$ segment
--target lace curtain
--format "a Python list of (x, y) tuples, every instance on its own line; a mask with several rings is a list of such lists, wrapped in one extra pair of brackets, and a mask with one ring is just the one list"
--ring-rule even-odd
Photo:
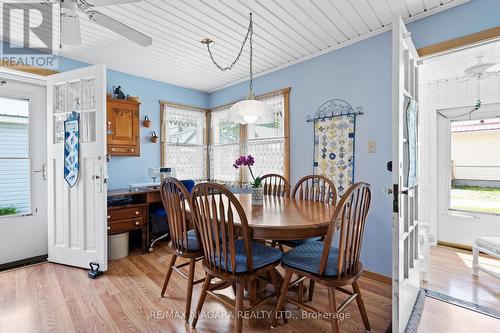
[(175, 168), (175, 176), (180, 179), (206, 180), (207, 176), (206, 163), (207, 148), (204, 141), (205, 133), (206, 114), (205, 110), (176, 106), (163, 103), (161, 131), (162, 166), (166, 166)]
[[(170, 104), (163, 104), (161, 131), (162, 166), (167, 166), (175, 168), (177, 178), (182, 179), (188, 178), (197, 180), (208, 179), (233, 184), (238, 184), (250, 180), (250, 176), (246, 168), (237, 170), (232, 166), (235, 160), (241, 155), (252, 154), (255, 158), (256, 162), (253, 168), (255, 175), (263, 175), (267, 173), (274, 173), (285, 175), (286, 169), (285, 151), (286, 141), (284, 129), (285, 105), (285, 92), (263, 96), (260, 100), (268, 104), (275, 116), (274, 122), (265, 124), (248, 125), (244, 127), (230, 121), (228, 116), (231, 105), (226, 106), (215, 109), (210, 112), (210, 135), (211, 141), (210, 145), (205, 145), (206, 121), (206, 114), (205, 110)], [(240, 131), (246, 128), (246, 140), (240, 143)]]

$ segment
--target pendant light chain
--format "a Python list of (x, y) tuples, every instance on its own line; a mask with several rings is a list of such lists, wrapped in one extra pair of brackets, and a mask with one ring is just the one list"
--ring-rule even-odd
[(250, 20), (247, 32), (243, 41), (240, 49), (234, 61), (229, 65), (224, 67), (219, 64), (215, 59), (210, 47), (211, 44), (213, 44), (213, 41), (207, 39), (201, 42), (206, 45), (210, 57), (212, 61), (219, 70), (223, 71), (227, 71), (232, 69), (236, 64), (239, 60), (241, 56), (247, 41), (249, 40), (250, 60), (250, 64), (249, 68), (250, 74), (250, 87), (249, 85), (250, 92), (253, 92), (253, 20), (252, 13), (250, 13)]
[(250, 17), (249, 30), (250, 34), (249, 38), (250, 38), (249, 46), (250, 52), (249, 59), (250, 63), (249, 68), (250, 73), (249, 94), (253, 94), (253, 22), (252, 13), (250, 13)]

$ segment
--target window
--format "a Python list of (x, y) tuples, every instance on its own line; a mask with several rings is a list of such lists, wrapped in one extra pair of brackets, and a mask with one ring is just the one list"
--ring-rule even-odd
[(211, 111), (210, 116), (211, 138), (211, 142), (209, 146), (210, 176), (210, 180), (225, 182), (231, 184), (235, 184), (240, 182), (240, 171), (232, 167), (232, 163), (239, 157), (241, 151), (240, 142), (240, 125), (229, 121), (228, 116), (230, 105)]
[(451, 182), (450, 209), (474, 212), (500, 214), (500, 153), (500, 118), (492, 118), (490, 119), (483, 119), (451, 122)]
[(175, 174), (178, 179), (187, 179), (202, 180), (206, 179), (206, 152), (205, 137), (206, 111), (202, 109), (166, 103), (162, 103), (161, 120), (161, 149), (162, 155), (161, 162), (162, 166), (171, 167), (175, 168)]
[(255, 157), (256, 161), (254, 169), (256, 175), (263, 175), (269, 173), (274, 173), (286, 176), (288, 179), (288, 170), (286, 158), (286, 144), (288, 139), (285, 133), (285, 100), (286, 96), (283, 94), (276, 94), (262, 98), (262, 101), (266, 102), (273, 112), (275, 116), (273, 122), (266, 124), (253, 124), (247, 126), (246, 154), (250, 154)]
[(228, 114), (231, 104), (211, 111), (211, 142), (209, 150), (210, 164), (210, 179), (214, 181), (220, 181), (232, 183), (243, 183), (249, 180), (246, 168), (241, 171), (232, 168), (233, 161), (240, 155), (252, 154), (256, 160), (254, 170), (256, 175), (263, 175), (267, 173), (277, 173), (289, 178), (288, 145), (288, 108), (289, 88), (261, 96), (257, 98), (268, 104), (275, 114), (275, 118), (273, 122), (266, 124), (258, 124), (240, 125), (229, 122)]
[[(249, 180), (246, 169), (236, 169), (232, 166), (235, 160), (241, 155), (252, 154), (256, 160), (254, 168), (256, 175), (263, 175), (267, 173), (277, 173), (289, 178), (289, 145), (288, 122), (289, 88), (256, 97), (268, 104), (275, 114), (275, 120), (269, 124), (242, 125), (231, 122), (228, 116), (231, 105), (227, 105), (207, 111), (199, 108), (167, 103), (162, 103), (161, 114), (161, 119), (162, 166), (174, 167), (176, 171), (176, 177), (180, 179), (192, 178), (196, 180), (207, 179), (232, 185), (245, 183)], [(208, 122), (210, 126), (209, 142), (206, 136), (205, 127)]]
[(30, 193), (31, 188), (29, 142), (29, 101), (27, 100), (0, 97), (0, 174), (2, 179), (0, 182), (0, 216), (28, 213), (30, 209), (31, 198)]

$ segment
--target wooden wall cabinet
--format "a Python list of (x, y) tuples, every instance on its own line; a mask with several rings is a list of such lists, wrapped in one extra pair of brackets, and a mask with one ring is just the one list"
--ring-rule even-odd
[(107, 139), (107, 146), (108, 154), (114, 156), (140, 156), (140, 137), (139, 122), (139, 109), (140, 103), (135, 101), (125, 100), (119, 100), (108, 97), (107, 100), (107, 119), (106, 123)]

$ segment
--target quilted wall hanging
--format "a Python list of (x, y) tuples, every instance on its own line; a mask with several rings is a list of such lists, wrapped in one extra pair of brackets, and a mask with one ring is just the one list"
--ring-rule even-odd
[(337, 99), (333, 99), (322, 104), (315, 113), (314, 117), (308, 117), (307, 122), (314, 122), (314, 149), (313, 174), (322, 175), (332, 180), (336, 187), (338, 196), (342, 196), (354, 180), (355, 132), (356, 116), (362, 114), (360, 107), (353, 109), (350, 104), (342, 100)]

